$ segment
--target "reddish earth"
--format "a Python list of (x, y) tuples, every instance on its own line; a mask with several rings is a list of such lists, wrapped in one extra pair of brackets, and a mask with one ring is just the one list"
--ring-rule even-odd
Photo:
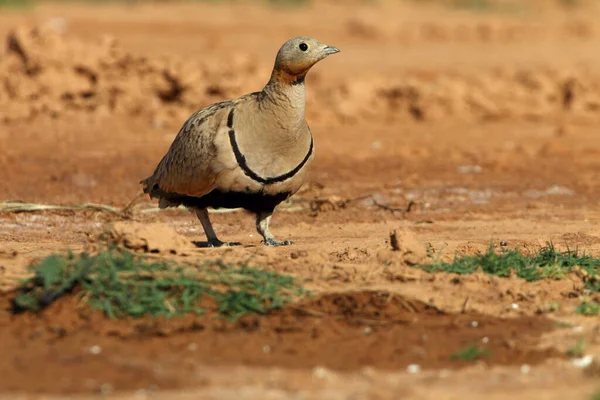
[[(255, 265), (309, 279), (320, 300), (302, 305), (320, 314), (308, 316), (293, 308), (231, 326), (190, 319), (163, 321), (141, 336), (138, 322), (111, 322), (96, 314), (85, 319), (69, 298), (37, 317), (0, 314), (0, 341), (3, 345), (0, 381), (2, 396), (13, 399), (32, 393), (96, 395), (98, 390), (112, 391), (115, 398), (156, 395), (166, 398), (459, 398), (590, 398), (597, 388), (597, 368), (574, 368), (564, 354), (582, 337), (586, 354), (595, 355), (599, 349), (597, 317), (581, 317), (572, 312), (585, 292), (578, 278), (530, 283), (514, 278), (427, 274), (406, 265), (428, 245), (442, 259), (485, 251), (490, 242), (507, 241), (509, 249), (536, 250), (547, 241), (600, 255), (599, 211), (600, 143), (596, 138), (600, 114), (599, 8), (590, 1), (566, 10), (556, 2), (538, 0), (514, 8), (514, 1), (481, 13), (416, 2), (358, 2), (350, 7), (329, 0), (291, 9), (241, 3), (90, 5), (43, 4), (30, 10), (4, 10), (0, 16), (0, 36), (6, 38), (0, 66), (0, 200), (72, 206), (91, 203), (113, 206), (115, 212), (70, 209), (18, 213), (0, 209), (0, 288), (7, 292), (24, 276), (31, 261), (55, 251), (85, 248), (112, 222), (132, 236), (132, 242), (152, 242), (161, 256), (190, 261), (220, 258), (230, 262), (250, 259)], [(272, 218), (275, 235), (297, 242), (293, 247), (269, 249), (260, 245), (251, 217), (239, 212), (213, 214), (215, 229), (224, 240), (243, 242), (242, 248), (198, 249), (191, 242), (204, 239), (200, 226), (186, 210), (158, 211), (140, 192), (139, 181), (150, 174), (187, 115), (200, 106), (262, 88), (268, 77), (276, 50), (290, 36), (306, 33), (343, 50), (319, 65), (308, 75), (308, 119), (315, 137), (316, 159), (309, 183)], [(474, 363), (451, 361), (452, 353), (487, 336), (490, 356)], [(402, 243), (414, 252), (391, 252), (388, 234), (396, 228), (407, 232)], [(407, 374), (408, 364), (420, 364), (421, 373)], [(87, 352), (94, 344), (102, 348), (98, 356)], [(388, 293), (389, 303), (371, 293)], [(179, 237), (156, 226), (173, 228)]]
[[(235, 324), (220, 322), (204, 317), (192, 317), (172, 320), (108, 321), (101, 315), (79, 310), (71, 299), (62, 300), (38, 317), (28, 316), (2, 317), (0, 338), (6, 349), (16, 349), (14, 354), (5, 352), (0, 384), (5, 390), (18, 391), (68, 393), (98, 391), (108, 382), (116, 390), (143, 389), (153, 385), (163, 389), (202, 385), (202, 381), (194, 372), (198, 365), (244, 365), (258, 367), (307, 368), (323, 367), (334, 370), (351, 371), (366, 366), (385, 369), (405, 369), (411, 364), (417, 364), (424, 368), (457, 368), (472, 364), (473, 360), (453, 360), (452, 355), (476, 344), (486, 353), (480, 358), (487, 363), (503, 365), (535, 365), (549, 357), (560, 357), (560, 353), (552, 349), (538, 350), (534, 348), (541, 334), (553, 329), (553, 322), (544, 318), (526, 317), (504, 320), (475, 313), (448, 314), (419, 302), (374, 291), (326, 295), (264, 317), (245, 317)], [(100, 354), (93, 354), (95, 348), (100, 350)]]

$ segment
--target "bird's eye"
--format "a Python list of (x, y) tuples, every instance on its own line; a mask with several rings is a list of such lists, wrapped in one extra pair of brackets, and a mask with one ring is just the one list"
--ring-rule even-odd
[(304, 52), (306, 52), (308, 50), (309, 46), (305, 43), (301, 43), (299, 46), (299, 49)]

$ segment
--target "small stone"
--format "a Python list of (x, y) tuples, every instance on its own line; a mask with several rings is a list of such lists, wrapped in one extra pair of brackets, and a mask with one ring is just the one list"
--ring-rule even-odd
[(482, 171), (482, 167), (478, 165), (463, 165), (457, 167), (457, 172), (460, 173), (464, 174), (473, 173), (479, 173)]
[(269, 345), (265, 345), (264, 347), (263, 345), (263, 352), (266, 353), (270, 353), (271, 351), (271, 349)]
[(512, 309), (515, 310), (519, 309), (519, 305), (515, 303), (512, 303), (511, 306)]
[(99, 391), (103, 396), (109, 395), (113, 393), (114, 389), (112, 385), (108, 383), (105, 383), (100, 386)]
[(446, 369), (441, 369), (438, 374), (439, 378), (445, 378), (449, 376), (450, 376), (450, 371)]
[(411, 364), (407, 366), (407, 372), (410, 374), (416, 374), (420, 372), (421, 370), (421, 369), (420, 365), (416, 364)]
[(312, 374), (314, 375), (313, 376), (319, 379), (325, 379), (329, 373), (326, 368), (318, 366), (314, 368), (313, 369)]
[(523, 374), (528, 374), (530, 372), (531, 368), (528, 364), (523, 364), (520, 368), (520, 372)]
[(471, 324), (471, 326), (475, 328), (478, 327), (479, 323), (478, 325), (478, 321), (472, 321)]
[(504, 247), (508, 246), (508, 245), (507, 241), (501, 241), (500, 244), (500, 246)]
[(89, 353), (93, 355), (99, 355), (101, 352), (102, 351), (100, 346), (96, 345), (92, 346), (88, 349), (88, 351)]
[(572, 365), (579, 368), (585, 368), (591, 365), (593, 361), (593, 356), (591, 355), (587, 355), (580, 358), (575, 358), (571, 360)]
[(360, 371), (361, 375), (368, 377), (373, 377), (375, 374), (375, 369), (371, 366), (364, 366), (366, 367), (362, 367)]
[(489, 342), (489, 338), (488, 337), (484, 337), (482, 340), (483, 343), (486, 344)]
[[(151, 124), (154, 129), (160, 129), (164, 128), (166, 122), (160, 119), (153, 119)], [(170, 135), (169, 138), (170, 139), (171, 139)]]
[(372, 329), (371, 327), (367, 327), (363, 329), (365, 330), (363, 331), (365, 335), (367, 335), (371, 334), (373, 330)]

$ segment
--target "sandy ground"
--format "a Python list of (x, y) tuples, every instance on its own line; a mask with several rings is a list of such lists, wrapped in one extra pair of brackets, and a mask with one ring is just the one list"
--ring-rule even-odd
[[(454, 254), (474, 254), (506, 240), (509, 248), (536, 250), (548, 241), (600, 255), (600, 214), (597, 209), (600, 144), (596, 137), (600, 114), (599, 10), (591, 6), (566, 11), (548, 0), (532, 2), (526, 7), (477, 12), (403, 2), (358, 3), (349, 8), (328, 1), (290, 10), (242, 4), (41, 5), (31, 10), (5, 10), (0, 15), (0, 35), (7, 40), (0, 61), (0, 200), (70, 205), (97, 203), (122, 209), (140, 194), (139, 181), (150, 174), (188, 114), (209, 103), (260, 89), (267, 80), (276, 50), (290, 36), (306, 33), (343, 50), (314, 68), (308, 77), (308, 119), (315, 137), (316, 157), (308, 185), (273, 216), (272, 229), (280, 238), (295, 240), (293, 247), (270, 249), (261, 246), (252, 217), (239, 212), (212, 214), (216, 230), (223, 240), (244, 242), (240, 248), (199, 249), (190, 242), (204, 239), (199, 223), (187, 211), (146, 212), (156, 206), (139, 197), (127, 217), (99, 211), (0, 212), (0, 287), (10, 290), (32, 260), (61, 249), (85, 249), (108, 225), (116, 223), (140, 240), (135, 228), (159, 223), (178, 233), (175, 259), (222, 258), (229, 261), (250, 259), (256, 265), (310, 279), (309, 286), (325, 296), (303, 306), (321, 314), (321, 318), (289, 310), (237, 326), (220, 327), (193, 320), (154, 326), (145, 337), (135, 324), (109, 324), (98, 317), (84, 318), (69, 300), (56, 305), (41, 319), (0, 315), (0, 338), (5, 347), (0, 379), (3, 398), (93, 398), (100, 392), (109, 398), (139, 398), (382, 399), (575, 398), (590, 399), (597, 388), (597, 368), (576, 368), (564, 353), (583, 337), (589, 356), (599, 350), (597, 318), (576, 316), (573, 311), (583, 290), (578, 279), (530, 283), (514, 278), (493, 278), (480, 274), (461, 278), (443, 274), (430, 275), (406, 266), (409, 255), (390, 252), (389, 234), (392, 229), (407, 229), (419, 245), (429, 244), (437, 256), (450, 260)], [(452, 363), (449, 356), (464, 345), (486, 339), (493, 356), (476, 364)], [(152, 238), (165, 254), (165, 236)], [(101, 345), (102, 355), (90, 355), (89, 348)], [(354, 317), (341, 323), (336, 314)]]

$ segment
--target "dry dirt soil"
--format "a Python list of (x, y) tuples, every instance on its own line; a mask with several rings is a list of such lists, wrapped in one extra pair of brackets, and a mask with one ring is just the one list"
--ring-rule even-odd
[[(113, 207), (25, 212), (0, 211), (0, 286), (6, 294), (0, 300), (1, 398), (95, 398), (144, 399), (507, 399), (590, 399), (598, 388), (598, 367), (578, 368), (566, 353), (582, 339), (588, 356), (600, 350), (598, 318), (575, 315), (574, 310), (584, 292), (578, 279), (529, 283), (519, 279), (426, 273), (406, 265), (424, 260), (426, 244), (442, 259), (485, 251), (490, 243), (533, 252), (548, 241), (600, 255), (599, 211), (600, 125), (600, 10), (590, 0), (575, 8), (564, 8), (567, 1), (496, 2), (481, 11), (458, 9), (429, 2), (316, 2), (295, 8), (233, 2), (90, 4), (43, 4), (31, 9), (2, 9), (0, 19), (0, 155), (0, 201), (72, 206), (92, 203)], [(253, 218), (239, 211), (211, 214), (221, 239), (244, 243), (240, 248), (198, 249), (192, 242), (205, 239), (199, 224), (185, 209), (156, 212), (156, 205), (140, 195), (139, 181), (150, 174), (190, 112), (213, 102), (261, 89), (268, 78), (276, 51), (286, 38), (309, 34), (343, 51), (319, 64), (309, 73), (307, 116), (315, 137), (316, 157), (309, 183), (273, 217), (272, 229), (278, 237), (296, 241), (291, 247), (264, 248), (255, 232)], [(262, 318), (245, 318), (235, 325), (194, 317), (164, 321), (111, 321), (82, 309), (72, 297), (61, 300), (39, 316), (14, 316), (6, 311), (10, 293), (31, 262), (52, 252), (85, 249), (110, 225), (126, 238), (167, 257), (190, 261), (220, 258), (229, 261), (249, 260), (255, 265), (308, 279), (317, 296)], [(488, 349), (488, 356), (474, 363), (451, 359), (452, 354), (474, 343)], [(404, 251), (391, 252), (390, 231), (399, 228)]]

